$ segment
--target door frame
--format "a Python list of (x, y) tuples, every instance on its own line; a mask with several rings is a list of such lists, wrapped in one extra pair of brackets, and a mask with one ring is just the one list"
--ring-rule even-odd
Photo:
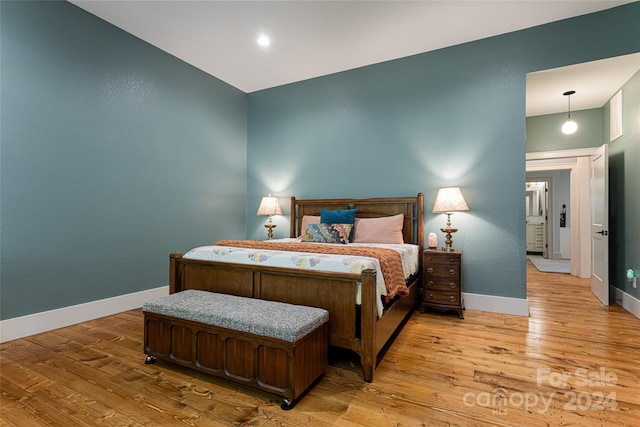
[(570, 212), (571, 234), (571, 274), (583, 278), (591, 278), (591, 239), (590, 174), (590, 158), (601, 147), (526, 153), (526, 172), (537, 172), (555, 170), (570, 170), (570, 193), (571, 207)]

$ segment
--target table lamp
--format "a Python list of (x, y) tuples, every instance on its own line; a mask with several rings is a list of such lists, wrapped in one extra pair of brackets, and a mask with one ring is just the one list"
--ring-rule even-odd
[(456, 211), (465, 211), (470, 210), (459, 187), (449, 187), (439, 189), (436, 198), (433, 209), (434, 213), (447, 213), (447, 227), (440, 230), (446, 234), (445, 249), (443, 250), (450, 251), (454, 250), (452, 246), (452, 233), (455, 233), (458, 229), (451, 228), (451, 214)]
[(272, 215), (282, 215), (283, 213), (281, 209), (277, 197), (272, 197), (270, 193), (268, 196), (262, 197), (262, 199), (257, 212), (257, 215), (262, 216), (269, 216), (269, 219), (268, 223), (264, 225), (268, 230), (268, 239), (271, 240), (273, 239), (273, 228), (277, 227), (272, 222)]

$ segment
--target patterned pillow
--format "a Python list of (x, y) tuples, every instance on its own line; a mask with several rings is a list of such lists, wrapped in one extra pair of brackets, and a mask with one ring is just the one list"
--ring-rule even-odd
[(351, 224), (331, 224), (322, 223), (318, 224), (309, 224), (303, 236), (303, 242), (328, 243), (336, 243), (345, 244), (349, 242), (349, 238), (353, 225)]
[(314, 216), (304, 215), (298, 232), (298, 236), (302, 236), (306, 231), (308, 225), (311, 224), (318, 224), (322, 221), (321, 220), (320, 216)]
[[(356, 214), (358, 210), (356, 209), (337, 209), (333, 210), (322, 208), (320, 218), (320, 223), (333, 224), (354, 224)], [(353, 231), (349, 236), (348, 242), (352, 242), (353, 238)]]

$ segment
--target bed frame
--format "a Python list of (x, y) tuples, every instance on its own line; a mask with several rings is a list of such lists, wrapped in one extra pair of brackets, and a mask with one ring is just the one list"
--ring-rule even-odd
[[(170, 257), (170, 294), (190, 288), (323, 308), (329, 311), (329, 341), (331, 346), (347, 349), (359, 354), (362, 366), (364, 382), (372, 382), (375, 368), (386, 350), (415, 308), (420, 298), (421, 274), (417, 274), (409, 286), (410, 296), (396, 299), (378, 319), (376, 307), (376, 270), (364, 270), (362, 274), (334, 273), (287, 268), (262, 266), (184, 259), (180, 253), (172, 253)], [(424, 204), (423, 193), (413, 197), (353, 199), (331, 199), (297, 200), (291, 197), (291, 237), (298, 237), (303, 215), (320, 215), (321, 208), (334, 209), (358, 209), (357, 218), (371, 218), (404, 214), (403, 236), (405, 243), (412, 243), (424, 248)], [(355, 305), (358, 283), (361, 288), (361, 306)]]

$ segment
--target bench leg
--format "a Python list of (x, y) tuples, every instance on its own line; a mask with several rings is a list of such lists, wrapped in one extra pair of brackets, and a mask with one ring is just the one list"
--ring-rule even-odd
[(285, 398), (284, 398), (282, 403), (281, 405), (281, 409), (284, 410), (289, 410), (293, 408), (295, 404), (294, 403), (291, 399)]

